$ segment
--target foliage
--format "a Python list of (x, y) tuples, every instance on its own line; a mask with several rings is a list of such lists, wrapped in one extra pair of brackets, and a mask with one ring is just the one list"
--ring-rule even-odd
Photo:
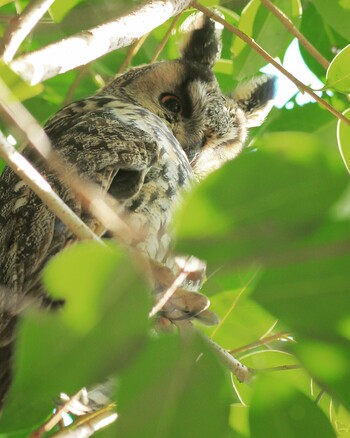
[[(251, 132), (248, 148), (240, 157), (209, 177), (188, 196), (176, 219), (177, 251), (193, 255), (208, 261), (208, 279), (202, 291), (211, 297), (212, 309), (222, 317), (218, 327), (200, 329), (250, 367), (260, 371), (250, 385), (240, 384), (234, 376), (230, 382), (228, 372), (200, 337), (194, 336), (181, 343), (175, 333), (152, 336), (147, 316), (150, 308), (148, 288), (130, 257), (114, 244), (104, 248), (94, 243), (81, 243), (64, 251), (49, 264), (45, 273), (45, 281), (50, 294), (68, 300), (65, 309), (58, 315), (28, 314), (21, 326), (16, 358), (16, 379), (0, 423), (0, 436), (25, 437), (43, 423), (53, 409), (52, 401), (62, 391), (72, 395), (83, 386), (98, 383), (112, 373), (117, 383), (115, 398), (120, 419), (100, 436), (184, 437), (189, 436), (258, 438), (263, 437), (350, 437), (350, 190), (346, 166), (350, 168), (350, 127), (313, 102), (299, 108), (293, 97), (288, 108), (274, 109), (263, 127)], [(349, 115), (348, 95), (350, 91), (349, 34), (350, 7), (347, 1), (312, 0), (274, 1), (331, 64), (327, 72), (303, 47), (300, 51), (307, 66), (324, 84), (323, 97), (336, 109)], [(16, 95), (39, 121), (43, 122), (68, 101), (89, 95), (118, 72), (128, 52), (127, 48), (107, 55), (86, 66), (45, 81), (42, 85), (30, 88), (4, 66), (0, 66), (1, 76), (16, 89)], [(30, 51), (78, 31), (95, 26), (130, 9), (130, 1), (56, 0), (53, 7), (21, 46), (20, 52)], [(229, 22), (237, 25), (259, 43), (273, 56), (282, 59), (293, 37), (258, 0), (251, 0), (243, 10), (234, 7), (241, 2), (212, 1), (201, 2), (219, 8)], [(223, 56), (216, 66), (217, 77), (224, 91), (232, 89), (237, 81), (257, 72), (266, 62), (249, 47), (225, 29), (223, 33)], [(153, 31), (132, 59), (132, 66), (149, 62), (169, 26), (168, 22)], [(28, 2), (0, 1), (0, 35), (18, 7), (24, 7)], [(181, 33), (177, 32), (168, 40), (160, 59), (176, 58)], [(249, 349), (241, 347), (269, 337), (270, 343), (259, 342)], [(280, 372), (268, 372), (272, 367), (291, 368)], [(187, 10), (177, 24), (178, 29), (187, 15)], [(11, 127), (1, 122), (2, 128), (11, 133)]]

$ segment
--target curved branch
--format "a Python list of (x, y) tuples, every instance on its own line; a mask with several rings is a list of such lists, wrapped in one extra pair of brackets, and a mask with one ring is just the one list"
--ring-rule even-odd
[(49, 78), (65, 72), (92, 61), (112, 51), (129, 45), (163, 23), (170, 18), (178, 14), (190, 5), (191, 0), (152, 0), (137, 8), (127, 15), (110, 22), (72, 36), (20, 57), (11, 62), (11, 68), (23, 78), (33, 85)]
[(32, 0), (20, 15), (11, 21), (0, 44), (0, 57), (2, 57), (5, 62), (10, 62), (21, 44), (40, 19), (50, 7), (55, 0)]

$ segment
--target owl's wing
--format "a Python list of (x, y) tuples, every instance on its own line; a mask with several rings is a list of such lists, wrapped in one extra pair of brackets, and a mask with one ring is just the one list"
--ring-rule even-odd
[[(44, 292), (40, 281), (42, 269), (48, 260), (74, 238), (68, 230), (39, 198), (11, 169), (7, 168), (0, 177), (0, 381), (0, 409), (11, 378), (11, 365), (17, 315), (30, 296), (31, 300), (35, 297), (39, 304), (53, 304)], [(132, 120), (127, 124), (118, 117), (118, 109), (105, 106), (113, 100), (94, 97), (71, 105), (63, 109), (50, 120), (45, 129), (51, 140), (53, 146), (67, 165), (75, 168), (81, 177), (98, 183), (107, 191), (114, 177), (115, 194), (124, 199), (136, 193), (142, 185), (144, 176), (158, 157), (158, 144), (149, 134), (133, 125)], [(42, 169), (47, 168), (34, 153), (28, 149), (24, 152), (37, 169), (41, 170), (54, 189), (78, 215), (82, 216), (81, 205), (68, 188), (53, 173)], [(121, 177), (115, 178), (119, 171)]]
[[(116, 109), (105, 107), (99, 99), (98, 105), (87, 99), (64, 109), (51, 119), (45, 128), (55, 149), (66, 163), (76, 169), (81, 177), (94, 181), (102, 186), (107, 191), (114, 177), (115, 179), (115, 193), (125, 199), (136, 193), (142, 185), (144, 176), (158, 157), (158, 144), (149, 134), (135, 126), (125, 124), (118, 116)], [(47, 259), (64, 247), (68, 239), (73, 238), (65, 227), (31, 190), (10, 169), (6, 169), (0, 179), (0, 283), (8, 289), (17, 294), (26, 294), (39, 281), (40, 273)], [(82, 214), (80, 204), (66, 187), (50, 172), (43, 173), (59, 194), (78, 215)], [(38, 168), (42, 167), (40, 162), (31, 152), (27, 153)], [(120, 178), (115, 178), (120, 171)]]
[(137, 126), (137, 118), (141, 116), (142, 108), (121, 103), (116, 99), (112, 97), (95, 96), (75, 103), (64, 109), (50, 120), (45, 128), (53, 144), (54, 149), (71, 165), (75, 166), (81, 177), (94, 181), (104, 186), (106, 177), (109, 170), (115, 171), (111, 178), (112, 180), (117, 172), (121, 171), (121, 175), (117, 178), (120, 186), (115, 195), (125, 199), (130, 197), (138, 191), (149, 168), (158, 160), (159, 148), (155, 137)]

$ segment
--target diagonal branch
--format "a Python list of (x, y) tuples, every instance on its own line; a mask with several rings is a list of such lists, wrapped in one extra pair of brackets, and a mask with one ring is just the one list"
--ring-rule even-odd
[(4, 35), (2, 40), (0, 43), (0, 58), (2, 57), (5, 62), (11, 62), (19, 47), (26, 37), (49, 8), (55, 0), (32, 0), (18, 17), (12, 20)]
[[(107, 229), (113, 232), (120, 242), (129, 243), (133, 237), (133, 232), (130, 228), (119, 216), (115, 211), (117, 201), (108, 194), (103, 194), (99, 186), (90, 182), (82, 180), (73, 169), (67, 169), (57, 154), (51, 147), (50, 141), (44, 130), (34, 118), (19, 101), (18, 102), (6, 85), (0, 80), (0, 107), (15, 126), (23, 133), (26, 140), (49, 164), (50, 168), (54, 170), (61, 179), (70, 186), (76, 195), (91, 214)], [(49, 206), (43, 192), (39, 196), (55, 213), (70, 230), (79, 238), (96, 238), (95, 234), (81, 236), (70, 222), (61, 217), (54, 209), (61, 209), (61, 205), (52, 199)], [(76, 219), (76, 224), (82, 222), (78, 216), (74, 215)], [(8, 162), (8, 158), (4, 157), (5, 161)], [(28, 181), (27, 184), (32, 187)], [(8, 148), (8, 152), (12, 152)]]
[(274, 14), (278, 19), (288, 30), (291, 34), (297, 38), (300, 43), (310, 54), (316, 61), (326, 69), (328, 69), (330, 63), (305, 37), (297, 28), (293, 23), (288, 16), (287, 16), (269, 0), (260, 0), (262, 4)]
[(235, 34), (264, 58), (267, 62), (271, 64), (299, 88), (299, 90), (308, 94), (316, 101), (330, 112), (336, 117), (341, 120), (347, 125), (350, 126), (350, 120), (346, 118), (343, 114), (339, 112), (327, 102), (316, 94), (312, 89), (300, 81), (273, 58), (257, 43), (251, 38), (239, 29), (225, 20), (214, 12), (194, 0), (191, 5), (209, 17), (221, 24), (231, 32)]
[(43, 201), (68, 228), (80, 239), (92, 239), (101, 242), (101, 240), (90, 229), (61, 199), (53, 190), (47, 182), (33, 166), (8, 142), (2, 132), (0, 130), (0, 156), (28, 185)]
[(138, 7), (127, 15), (110, 22), (85, 31), (20, 57), (11, 62), (12, 69), (33, 85), (54, 76), (90, 62), (112, 51), (129, 45), (163, 23), (170, 18), (178, 14), (190, 5), (191, 0), (152, 0)]

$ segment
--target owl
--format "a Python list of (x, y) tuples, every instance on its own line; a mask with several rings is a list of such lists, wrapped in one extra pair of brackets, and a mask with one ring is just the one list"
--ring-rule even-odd
[[(118, 200), (116, 211), (134, 231), (130, 246), (153, 261), (159, 266), (172, 266), (170, 229), (173, 211), (180, 205), (183, 192), (188, 190), (198, 181), (227, 161), (236, 157), (242, 149), (249, 127), (260, 125), (271, 108), (275, 91), (275, 78), (265, 75), (252, 79), (241, 85), (230, 96), (224, 96), (213, 73), (213, 65), (220, 56), (221, 45), (218, 32), (213, 21), (199, 14), (193, 21), (179, 59), (159, 62), (134, 68), (117, 77), (95, 95), (75, 102), (63, 108), (46, 123), (45, 128), (54, 149), (68, 169), (73, 168), (82, 179), (92, 181)], [(61, 301), (54, 301), (46, 293), (41, 282), (41, 273), (48, 260), (76, 239), (71, 232), (11, 169), (5, 168), (0, 181), (0, 405), (11, 382), (11, 363), (18, 319), (27, 303), (33, 303), (44, 308), (53, 308), (61, 305)], [(59, 195), (87, 225), (101, 236), (105, 230), (85, 210), (68, 185), (58, 176), (28, 147), (23, 153), (44, 176)], [(174, 300), (178, 312), (190, 313)]]

